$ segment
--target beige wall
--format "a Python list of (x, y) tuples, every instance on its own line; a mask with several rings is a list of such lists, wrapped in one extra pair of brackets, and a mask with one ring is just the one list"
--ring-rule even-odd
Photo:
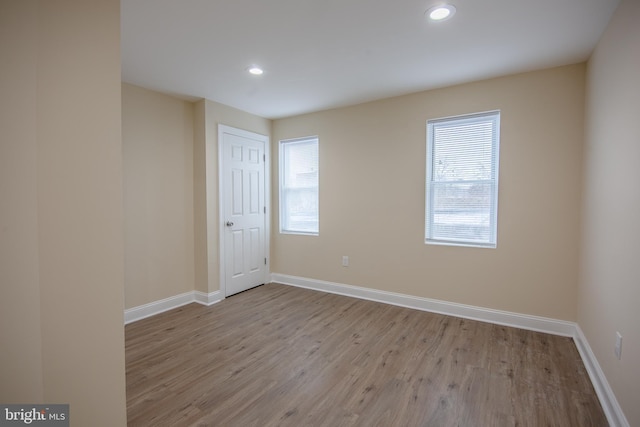
[(2, 118), (2, 222), (0, 226), (2, 252), (2, 354), (0, 400), (7, 403), (69, 403), (74, 425), (121, 426), (126, 423), (123, 316), (124, 255), (122, 201), (122, 164), (120, 102), (120, 79), (119, 0), (83, 1), (79, 0), (1, 2), (3, 75), (1, 104)]
[(125, 307), (131, 308), (194, 290), (194, 211), (193, 204), (194, 182), (193, 154), (194, 138), (194, 108), (193, 103), (127, 84), (122, 84), (122, 127), (124, 170), (125, 249)]
[(0, 88), (0, 207), (0, 338), (2, 345), (0, 352), (0, 402), (39, 402), (43, 400), (42, 345), (38, 259), (38, 218), (37, 157), (38, 147), (36, 124), (36, 97), (38, 44), (37, 19), (37, 1), (14, 2), (2, 1), (0, 5), (0, 56), (3, 60)]
[[(490, 308), (575, 321), (578, 262), (579, 221), (585, 66), (579, 64), (435, 90), (343, 108), (274, 121), (272, 151), (273, 188), (277, 189), (278, 140), (319, 134), (320, 154), (320, 235), (316, 237), (278, 234), (277, 191), (273, 203), (272, 272), (281, 273)], [(500, 177), (497, 249), (424, 245), (425, 127), (427, 119), (491, 110), (501, 109)], [(341, 267), (341, 255), (350, 256), (350, 267)]]
[[(623, 0), (612, 19), (588, 64), (584, 193), (583, 213), (584, 219), (578, 313), (578, 321), (631, 426), (640, 425), (640, 327), (640, 311), (637, 305), (640, 300), (640, 271), (637, 266), (640, 252), (640, 191), (638, 186), (640, 181), (640, 67), (640, 3), (634, 0)], [(622, 358), (618, 361), (614, 354), (615, 334), (617, 330), (623, 335)]]
[[(207, 293), (219, 290), (218, 243), (218, 187), (217, 132), (218, 124), (224, 124), (266, 135), (270, 134), (271, 121), (209, 100), (202, 100), (194, 103), (128, 84), (122, 84), (122, 128), (124, 152), (125, 236), (125, 308), (131, 308), (194, 290)], [(208, 227), (208, 220), (215, 226)]]
[(218, 168), (218, 125), (222, 124), (268, 136), (271, 134), (271, 121), (209, 100), (202, 100), (195, 105), (196, 123), (194, 157), (194, 179), (195, 232), (196, 280), (195, 289), (207, 293), (214, 292), (220, 290), (219, 271), (219, 240)]

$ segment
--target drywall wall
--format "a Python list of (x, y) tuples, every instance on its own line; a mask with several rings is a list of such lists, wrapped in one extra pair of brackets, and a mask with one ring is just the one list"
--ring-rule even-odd
[[(580, 283), (578, 297), (578, 321), (631, 426), (640, 425), (640, 364), (640, 312), (637, 305), (640, 300), (640, 271), (637, 266), (640, 252), (640, 192), (638, 186), (640, 182), (640, 120), (640, 1), (623, 0), (615, 13), (588, 64), (587, 85), (586, 134), (584, 174), (584, 192)], [(616, 331), (623, 335), (622, 356), (619, 361), (614, 354)]]
[(193, 103), (128, 84), (122, 84), (122, 128), (124, 171), (125, 251), (125, 308), (131, 308), (194, 290), (194, 214), (193, 201), (194, 183), (193, 160), (194, 130), (194, 107)]
[(195, 264), (196, 290), (207, 293), (217, 292), (220, 288), (219, 265), (219, 239), (218, 166), (218, 124), (226, 125), (264, 135), (270, 136), (271, 130), (271, 121), (209, 100), (200, 100), (195, 107), (196, 136), (194, 152), (194, 177), (195, 235)]
[[(274, 190), (273, 207), (272, 268), (273, 272), (521, 313), (575, 321), (578, 259), (585, 64), (579, 64), (461, 85), (274, 121), (272, 151), (272, 187), (278, 189), (278, 140), (313, 135), (319, 135), (320, 165), (320, 236), (287, 235), (278, 233), (278, 195)], [(424, 245), (426, 120), (490, 110), (501, 110), (501, 133), (498, 226), (497, 249)], [(350, 267), (340, 265), (343, 254), (350, 257)]]
[[(218, 212), (217, 137), (218, 124), (224, 124), (266, 135), (270, 134), (271, 121), (209, 100), (202, 100), (194, 103), (129, 84), (122, 83), (122, 128), (124, 151), (125, 237), (125, 308), (131, 308), (195, 290), (207, 294), (219, 290), (217, 216)], [(208, 221), (215, 223), (215, 227), (208, 227)]]
[[(194, 193), (194, 289), (200, 292), (209, 293), (209, 288), (208, 277), (209, 273), (207, 257), (208, 257), (207, 244), (207, 224), (206, 185), (206, 164), (205, 160), (206, 152), (206, 141), (207, 135), (211, 135), (212, 131), (207, 129), (206, 124), (206, 112), (205, 108), (206, 102), (204, 99), (194, 103)], [(217, 265), (211, 268), (217, 271)]]
[(0, 83), (0, 133), (2, 142), (0, 146), (0, 247), (0, 339), (2, 346), (0, 353), (0, 403), (39, 402), (43, 400), (42, 346), (38, 257), (37, 176), (37, 152), (36, 105), (38, 40), (37, 35), (37, 1), (0, 2), (0, 57), (4, 58)]
[[(79, 0), (25, 0), (18, 2), (2, 2), (2, 48), (10, 79), (0, 100), (2, 115), (2, 180), (7, 182), (9, 199), (14, 203), (1, 221), (2, 254), (8, 253), (10, 264), (2, 282), (3, 322), (2, 391), (3, 403), (69, 403), (73, 425), (126, 426), (123, 308), (124, 265), (121, 121), (120, 112), (120, 2), (116, 0), (98, 0), (90, 2)], [(20, 328), (21, 338), (11, 329), (5, 343), (5, 327)], [(24, 382), (17, 377), (25, 372)], [(6, 352), (8, 344), (15, 347)]]
[(39, 37), (37, 111), (38, 153), (38, 207), (41, 310), (43, 346), (44, 398), (46, 402), (69, 402), (75, 423), (79, 425), (124, 425), (126, 421), (125, 401), (123, 303), (124, 265), (120, 61), (120, 3), (116, 0), (100, 0), (89, 2), (79, 0), (39, 1)]

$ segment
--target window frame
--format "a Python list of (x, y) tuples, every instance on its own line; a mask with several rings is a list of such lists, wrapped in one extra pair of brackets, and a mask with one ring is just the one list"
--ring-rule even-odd
[[(282, 234), (288, 234), (314, 236), (318, 236), (320, 231), (319, 186), (320, 169), (319, 148), (319, 138), (317, 135), (311, 136), (279, 140), (279, 232)], [(295, 229), (290, 228), (290, 224), (286, 224), (286, 219), (290, 217), (286, 215), (286, 198), (287, 188), (285, 184), (287, 162), (285, 158), (285, 148), (285, 144), (308, 143), (315, 142), (318, 152), (318, 160), (317, 164), (318, 178), (318, 183), (316, 187), (309, 188), (316, 188), (317, 198), (317, 226), (316, 231), (311, 231)]]
[[(436, 245), (461, 246), (487, 248), (496, 248), (497, 244), (499, 179), (500, 128), (501, 110), (492, 110), (483, 112), (460, 115), (427, 120), (426, 133), (426, 145), (427, 149), (426, 158), (425, 219), (425, 244)], [(489, 120), (493, 126), (494, 134), (492, 140), (492, 153), (491, 178), (487, 179), (450, 181), (438, 181), (433, 179), (434, 145), (434, 135), (436, 127), (443, 124), (455, 126), (467, 123), (475, 123)], [(440, 182), (474, 184), (490, 184), (493, 189), (491, 196), (489, 219), (490, 236), (488, 241), (483, 241), (451, 237), (446, 238), (438, 237), (433, 237), (433, 227), (435, 212), (431, 207), (434, 203), (434, 183)]]

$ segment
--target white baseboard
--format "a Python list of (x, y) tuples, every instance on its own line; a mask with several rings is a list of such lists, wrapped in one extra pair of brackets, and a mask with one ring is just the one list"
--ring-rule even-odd
[(222, 301), (224, 298), (222, 295), (221, 291), (217, 290), (208, 294), (200, 291), (194, 291), (195, 302), (197, 302), (204, 305), (209, 306), (218, 302)]
[(455, 303), (354, 286), (294, 276), (272, 273), (272, 282), (368, 300), (447, 315), (557, 335), (571, 337), (574, 341), (595, 389), (609, 423), (613, 427), (630, 427), (607, 381), (585, 337), (577, 323), (554, 319), (522, 314)]
[(579, 325), (576, 325), (576, 332), (573, 338), (590, 378), (610, 425), (614, 427), (630, 427), (628, 422), (595, 356), (584, 334)]
[(410, 308), (458, 317), (553, 334), (563, 336), (574, 337), (575, 323), (560, 320), (491, 309), (408, 295), (336, 283), (274, 273), (271, 278), (273, 282), (322, 291)]
[(224, 299), (219, 290), (208, 294), (200, 291), (192, 291), (163, 299), (139, 306), (124, 310), (124, 323), (127, 324), (171, 310), (187, 304), (195, 302), (209, 306)]

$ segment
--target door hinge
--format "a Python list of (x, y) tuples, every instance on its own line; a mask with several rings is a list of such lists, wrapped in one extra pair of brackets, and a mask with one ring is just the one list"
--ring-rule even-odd
[(267, 259), (265, 256), (264, 261), (265, 266), (267, 263)]
[(266, 154), (263, 154), (263, 162), (266, 162)]
[(266, 215), (266, 205), (263, 209), (263, 210)]

